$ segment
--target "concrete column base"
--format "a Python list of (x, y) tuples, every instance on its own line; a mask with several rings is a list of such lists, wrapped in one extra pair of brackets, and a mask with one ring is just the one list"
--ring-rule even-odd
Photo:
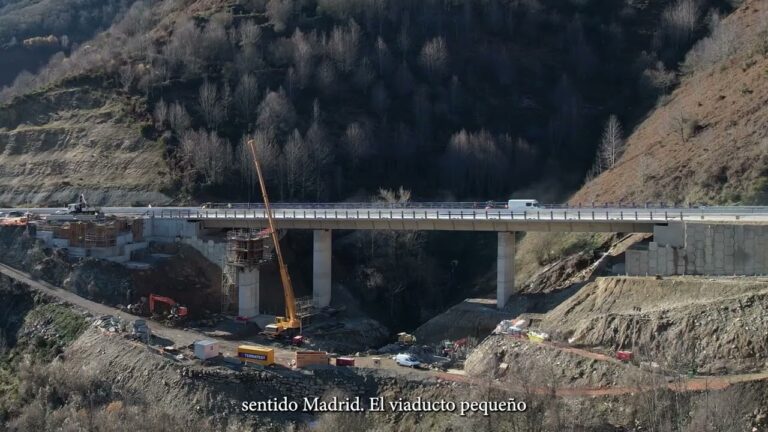
[(331, 272), (332, 248), (332, 230), (315, 230), (313, 236), (314, 236), (313, 257), (313, 303), (315, 307), (320, 308), (329, 306), (331, 301), (331, 290), (332, 276)]
[(260, 286), (259, 279), (260, 273), (257, 267), (249, 270), (238, 270), (237, 276), (238, 294), (238, 315), (244, 317), (250, 318), (259, 314), (259, 292)]
[(515, 232), (498, 232), (498, 239), (497, 266), (497, 308), (501, 309), (505, 307), (509, 298), (514, 292), (514, 282), (515, 271), (514, 264), (516, 247), (515, 242)]

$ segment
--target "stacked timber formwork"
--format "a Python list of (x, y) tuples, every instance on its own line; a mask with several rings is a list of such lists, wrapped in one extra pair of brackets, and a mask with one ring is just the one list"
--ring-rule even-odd
[(143, 237), (143, 219), (128, 220), (124, 219), (116, 219), (107, 221), (85, 221), (67, 222), (60, 224), (44, 224), (37, 226), (40, 231), (53, 231), (53, 238), (67, 241), (69, 247), (79, 247), (87, 249), (113, 247), (117, 245), (118, 237), (126, 235), (130, 233), (132, 242), (142, 241)]

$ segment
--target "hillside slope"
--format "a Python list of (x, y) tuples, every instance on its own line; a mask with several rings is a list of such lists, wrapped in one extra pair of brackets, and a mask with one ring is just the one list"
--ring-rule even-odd
[(765, 203), (768, 188), (768, 55), (768, 5), (764, 1), (744, 1), (741, 7), (722, 21), (710, 37), (700, 42), (689, 54), (683, 68), (692, 70), (682, 79), (679, 87), (631, 133), (627, 141), (625, 153), (614, 167), (587, 184), (571, 198), (571, 203), (669, 201), (684, 202)]
[(71, 203), (81, 191), (95, 204), (165, 203), (170, 200), (161, 190), (169, 185), (169, 175), (162, 144), (143, 138), (141, 118), (132, 109), (139, 101), (117, 94), (103, 91), (98, 86), (85, 84), (71, 87), (46, 89), (0, 107), (0, 203), (33, 204)]

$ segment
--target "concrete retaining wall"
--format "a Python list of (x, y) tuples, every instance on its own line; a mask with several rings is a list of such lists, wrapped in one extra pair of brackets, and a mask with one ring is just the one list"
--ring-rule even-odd
[[(644, 275), (648, 274), (671, 275), (768, 275), (768, 254), (765, 249), (768, 244), (768, 226), (756, 225), (737, 225), (688, 223), (679, 225), (681, 229), (661, 227), (659, 236), (654, 232), (654, 241), (648, 244), (647, 248), (640, 246), (628, 250), (626, 254), (626, 270), (628, 275)], [(683, 235), (680, 243), (679, 234)]]
[(219, 266), (223, 266), (227, 247), (225, 242), (215, 242), (211, 240), (205, 241), (193, 236), (192, 238), (183, 238), (182, 242), (193, 247), (210, 261)]
[(151, 218), (144, 221), (144, 237), (151, 240), (171, 242), (178, 238), (197, 238), (199, 230), (199, 224), (194, 222), (188, 222), (183, 219), (163, 219)]

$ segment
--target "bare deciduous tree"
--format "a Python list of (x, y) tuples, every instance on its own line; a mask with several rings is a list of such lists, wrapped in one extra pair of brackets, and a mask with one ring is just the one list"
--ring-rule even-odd
[(669, 5), (664, 11), (662, 17), (662, 22), (664, 29), (671, 38), (673, 43), (679, 46), (690, 41), (697, 26), (700, 13), (700, 6), (698, 0), (676, 0), (673, 4)]
[(373, 152), (373, 144), (371, 136), (365, 127), (360, 122), (355, 122), (348, 125), (344, 134), (343, 140), (347, 150), (347, 153), (353, 165), (354, 166), (358, 165), (362, 160), (370, 156)]
[(296, 80), (299, 87), (304, 88), (308, 83), (312, 74), (312, 70), (313, 50), (309, 40), (300, 29), (297, 29), (291, 38), (293, 46), (293, 59), (296, 72)]
[(710, 35), (698, 41), (694, 46), (687, 54), (685, 60), (682, 65), (682, 69), (686, 72), (689, 73), (709, 67), (734, 55), (742, 45), (741, 44), (737, 32), (737, 25), (732, 21), (724, 21), (719, 18), (719, 15), (715, 14), (710, 19), (712, 31)]
[(356, 63), (359, 49), (361, 34), (360, 28), (354, 20), (350, 20), (346, 27), (334, 27), (326, 48), (330, 56), (335, 62), (340, 71), (347, 73), (351, 71)]
[(182, 136), (180, 142), (180, 151), (182, 158), (188, 165), (190, 169), (202, 175), (206, 184), (214, 184), (221, 183), (224, 177), (226, 168), (230, 165), (231, 159), (231, 148), (228, 142), (220, 137), (214, 132), (198, 131), (191, 130), (185, 132)]
[(669, 119), (668, 121), (671, 132), (679, 138), (681, 143), (687, 143), (688, 139), (694, 135), (699, 125), (698, 120), (690, 118), (681, 110), (678, 110), (670, 115), (668, 112)]
[(601, 171), (613, 168), (623, 152), (624, 148), (623, 130), (620, 123), (615, 115), (611, 115), (606, 123), (601, 140), (598, 158), (601, 166)]
[(181, 134), (187, 130), (191, 125), (191, 118), (184, 106), (178, 102), (174, 102), (169, 109), (168, 118), (170, 126), (177, 134)]
[(286, 181), (288, 197), (292, 199), (306, 197), (308, 192), (316, 183), (314, 162), (312, 158), (305, 142), (298, 130), (294, 130), (289, 137), (284, 150), (285, 155), (286, 177)]
[(241, 116), (246, 123), (250, 123), (255, 118), (259, 94), (258, 83), (254, 75), (249, 73), (242, 76), (238, 85), (235, 97), (238, 109), (239, 109)]
[(305, 143), (309, 149), (310, 155), (317, 179), (315, 189), (316, 194), (315, 198), (319, 201), (327, 192), (327, 184), (330, 180), (329, 178), (332, 173), (334, 158), (334, 150), (330, 139), (327, 132), (321, 122), (319, 104), (315, 99), (313, 110), (313, 122), (306, 134)]
[(199, 89), (198, 94), (198, 101), (200, 112), (209, 128), (215, 129), (220, 123), (222, 119), (221, 98), (220, 100), (218, 89), (216, 85), (206, 80)]
[(252, 20), (247, 20), (241, 24), (238, 30), (239, 40), (241, 47), (255, 45), (261, 40), (262, 32), (260, 27)]
[(259, 187), (257, 174), (253, 164), (251, 151), (247, 143), (249, 140), (253, 140), (256, 154), (262, 169), (264, 177), (266, 182), (274, 184), (279, 177), (280, 150), (276, 143), (272, 140), (267, 132), (262, 130), (256, 130), (252, 135), (244, 136), (241, 142), (238, 162), (243, 181), (249, 186), (249, 192), (258, 193)]
[(475, 195), (492, 196), (499, 193), (504, 187), (504, 182), (499, 180), (504, 178), (504, 171), (508, 164), (508, 158), (499, 148), (496, 137), (484, 130), (472, 134), (463, 129), (451, 137), (445, 157), (444, 172), (446, 180), (452, 183), (456, 190)]
[(643, 73), (644, 76), (652, 86), (660, 90), (663, 94), (667, 94), (672, 86), (678, 81), (675, 72), (667, 69), (662, 61), (658, 61), (653, 68), (646, 69)]
[(119, 69), (119, 76), (120, 82), (124, 91), (128, 92), (132, 87), (136, 76), (135, 69), (130, 64), (126, 64)]
[(286, 96), (284, 91), (281, 89), (278, 91), (269, 91), (259, 106), (258, 113), (257, 124), (259, 128), (268, 132), (273, 136), (280, 133), (286, 133), (293, 129), (296, 118), (295, 110), (291, 102)]
[(202, 65), (200, 53), (200, 46), (202, 46), (201, 33), (192, 19), (185, 19), (177, 23), (169, 43), (164, 48), (164, 56), (174, 65), (184, 73), (191, 76), (198, 74), (201, 69)]
[(436, 37), (426, 42), (422, 48), (419, 58), (422, 67), (433, 77), (439, 78), (445, 71), (448, 65), (448, 51), (446, 41), (441, 37)]

